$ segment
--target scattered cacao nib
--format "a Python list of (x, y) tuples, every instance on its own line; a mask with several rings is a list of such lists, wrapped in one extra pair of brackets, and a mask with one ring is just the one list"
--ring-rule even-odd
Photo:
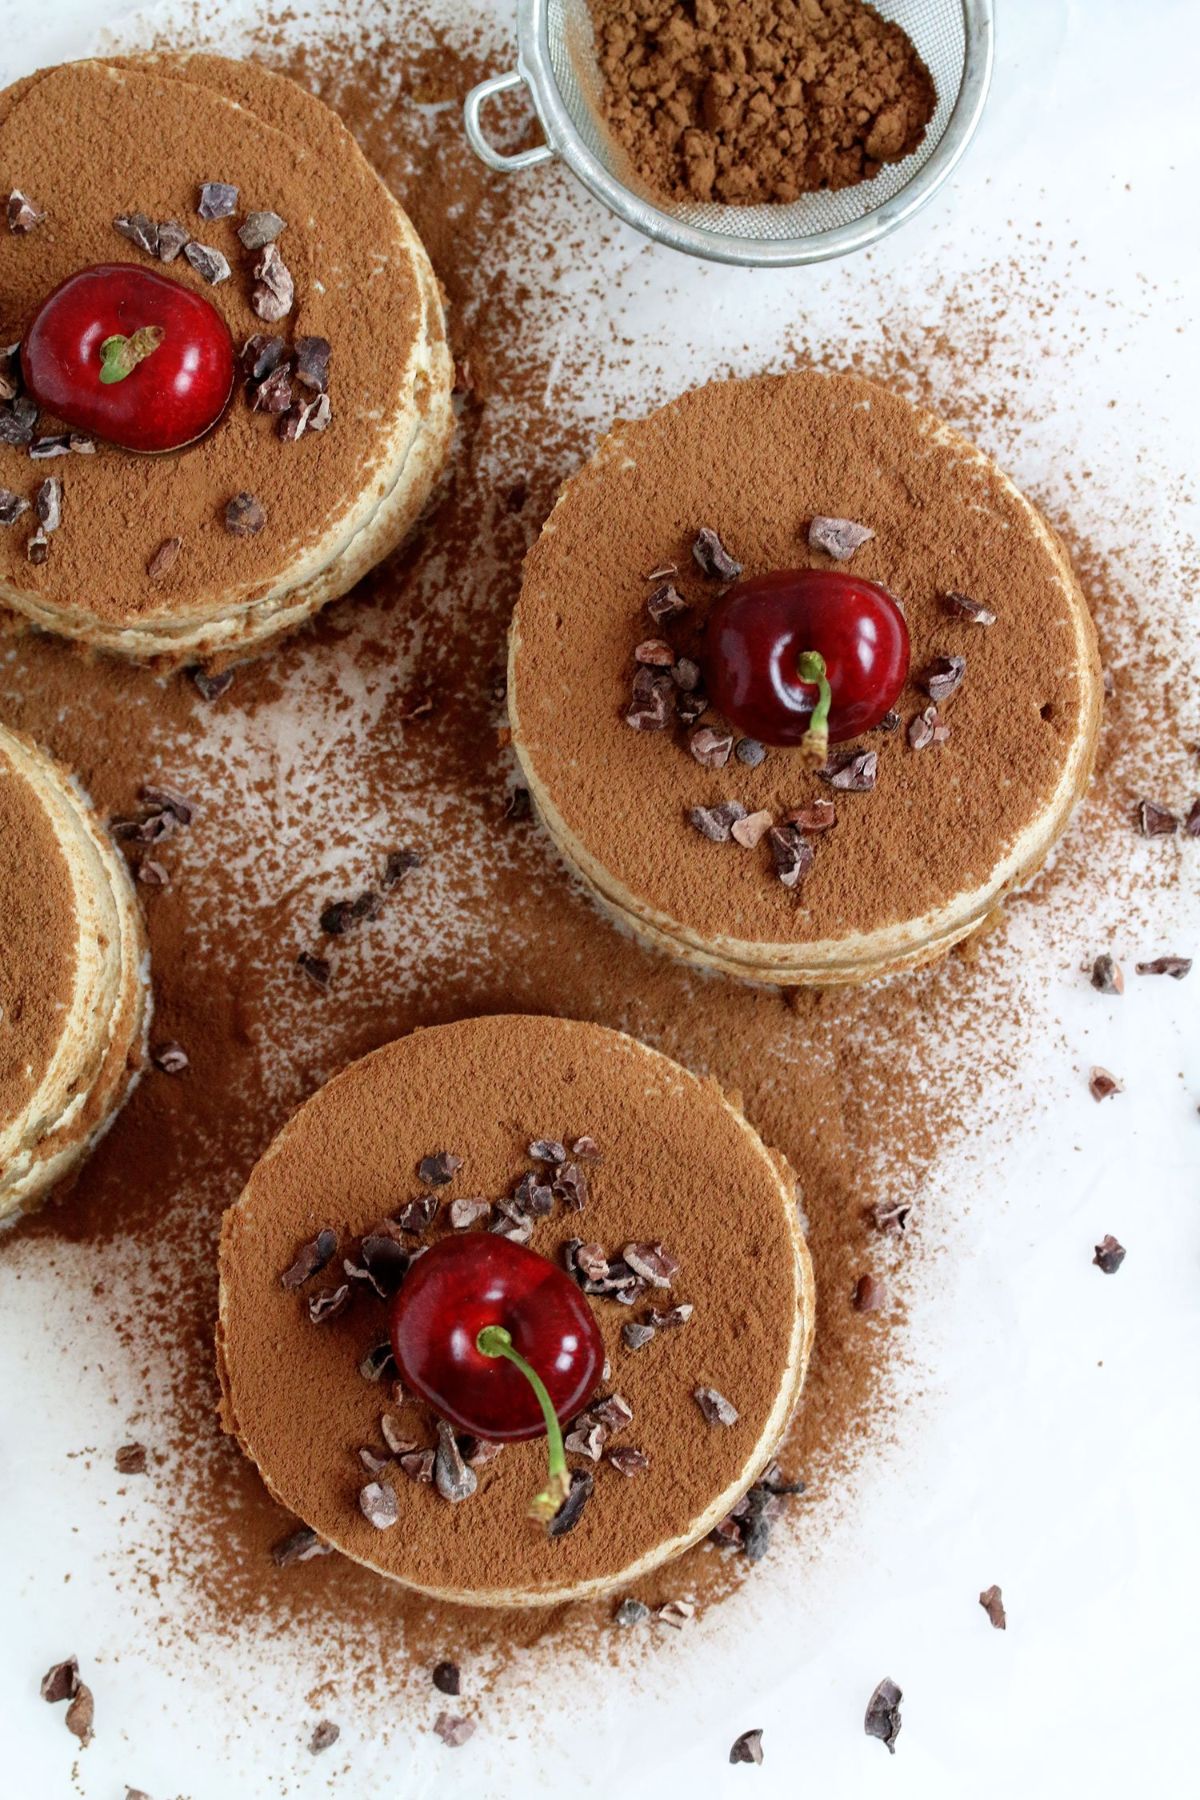
[(1121, 995), (1124, 990), (1124, 977), (1119, 965), (1111, 955), (1106, 953), (1097, 957), (1093, 964), (1090, 978), (1092, 987), (1103, 993)]
[(582, 1211), (586, 1205), (589, 1197), (589, 1185), (586, 1172), (574, 1162), (568, 1162), (556, 1171), (553, 1182), (552, 1191), (571, 1211)]
[(312, 1296), (308, 1302), (308, 1312), (311, 1323), (318, 1324), (328, 1322), (340, 1316), (350, 1303), (351, 1289), (348, 1283), (343, 1283), (337, 1287)]
[(303, 386), (316, 393), (324, 393), (328, 385), (329, 366), (331, 355), (331, 345), (327, 339), (317, 336), (303, 336), (296, 339), (294, 344), (295, 370), (296, 378)]
[(1140, 834), (1146, 837), (1175, 834), (1179, 826), (1179, 821), (1175, 813), (1147, 799), (1143, 799), (1138, 805), (1137, 812), (1138, 827)]
[(890, 710), (883, 717), (875, 729), (886, 734), (892, 734), (899, 729), (901, 722), (900, 714), (894, 710)]
[(553, 1209), (554, 1189), (539, 1180), (531, 1171), (520, 1180), (511, 1199), (497, 1201), (497, 1207), (507, 1217), (516, 1219), (525, 1216), (533, 1218), (549, 1216)]
[(1183, 836), (1192, 839), (1200, 839), (1200, 796), (1193, 803), (1183, 823)]
[(327, 904), (319, 916), (319, 928), (326, 934), (332, 936), (340, 936), (355, 922), (354, 903), (348, 899)]
[(215, 285), (229, 278), (231, 271), (226, 257), (218, 250), (191, 240), (184, 246), (183, 254), (186, 259), (207, 284)]
[(183, 828), (193, 823), (197, 808), (196, 803), (177, 790), (153, 783), (143, 783), (139, 789), (139, 798), (148, 807), (155, 811), (168, 815)]
[(49, 539), (44, 530), (39, 527), (37, 531), (31, 535), (26, 547), (28, 561), (36, 566), (44, 565), (48, 559), (49, 553)]
[(0, 487), (0, 526), (7, 527), (13, 525), (22, 514), (29, 510), (29, 502), (24, 498), (7, 489)]
[(314, 1729), (308, 1745), (310, 1753), (316, 1755), (331, 1747), (340, 1738), (340, 1727), (331, 1721), (322, 1720)]
[(286, 222), (275, 212), (267, 210), (249, 212), (242, 224), (238, 227), (237, 234), (244, 248), (251, 251), (258, 250), (275, 241), (286, 227)]
[(608, 1428), (590, 1412), (585, 1412), (575, 1420), (569, 1433), (564, 1440), (565, 1449), (569, 1452), (585, 1456), (593, 1462), (598, 1462), (608, 1437)]
[(691, 732), (688, 741), (689, 751), (696, 762), (707, 769), (720, 769), (727, 765), (733, 746), (733, 733), (702, 725)]
[(458, 1697), (461, 1691), (461, 1675), (459, 1666), (454, 1662), (446, 1660), (436, 1664), (432, 1672), (432, 1681), (435, 1688), (447, 1697)]
[(166, 539), (161, 543), (148, 562), (146, 573), (151, 582), (156, 582), (166, 577), (179, 559), (183, 541), (181, 537), (175, 536)]
[(198, 667), (191, 670), (191, 677), (202, 698), (207, 702), (220, 698), (232, 687), (234, 679), (233, 670), (226, 670), (216, 674), (210, 674)]
[(432, 1484), (434, 1480), (434, 1471), (436, 1452), (432, 1447), (402, 1455), (399, 1459), (400, 1468), (411, 1479), (422, 1484)]
[(332, 405), (328, 394), (322, 392), (309, 404), (305, 414), (305, 425), (306, 429), (320, 433), (326, 430), (332, 419)]
[(381, 1342), (366, 1353), (359, 1364), (359, 1374), (371, 1382), (379, 1382), (387, 1375), (395, 1372), (395, 1367), (392, 1349), (390, 1342)]
[(80, 1681), (69, 1703), (65, 1718), (66, 1727), (79, 1741), (82, 1747), (87, 1747), (94, 1737), (94, 1697), (89, 1687)]
[(243, 538), (256, 536), (265, 527), (266, 513), (260, 501), (252, 493), (241, 491), (227, 502), (224, 514), (225, 528), (234, 536)]
[(450, 1152), (443, 1150), (423, 1158), (418, 1165), (418, 1179), (424, 1184), (430, 1186), (442, 1186), (451, 1182), (456, 1173), (463, 1167), (464, 1159)]
[(576, 1527), (594, 1489), (594, 1478), (590, 1472), (576, 1470), (571, 1473), (569, 1493), (547, 1526), (547, 1536), (556, 1539), (566, 1535)]
[(1006, 1630), (1006, 1615), (1000, 1587), (994, 1584), (979, 1593), (979, 1603), (986, 1613), (993, 1628), (999, 1630)]
[(307, 404), (301, 402), (291, 406), (280, 416), (278, 424), (278, 435), (284, 442), (295, 442), (303, 435), (307, 427), (309, 410)]
[(650, 639), (638, 644), (634, 651), (634, 661), (640, 665), (671, 669), (676, 661), (675, 653), (670, 644), (661, 639)]
[(1177, 980), (1183, 980), (1191, 970), (1193, 960), (1175, 955), (1166, 955), (1147, 962), (1136, 963), (1136, 974), (1141, 975), (1165, 975)]
[(189, 1067), (190, 1060), (184, 1047), (175, 1040), (166, 1040), (151, 1048), (151, 1059), (155, 1067), (162, 1072), (173, 1075), (181, 1073)]
[(463, 1438), (461, 1447), (465, 1461), (473, 1468), (477, 1469), (488, 1465), (500, 1455), (504, 1447), (503, 1443), (475, 1437)]
[(686, 695), (695, 695), (702, 683), (702, 672), (698, 663), (688, 657), (681, 657), (676, 660), (671, 672), (673, 681), (678, 689)]
[(734, 823), (731, 828), (731, 838), (742, 847), (753, 851), (773, 824), (772, 814), (768, 811), (764, 810), (750, 814), (745, 818)]
[(37, 436), (29, 443), (29, 455), (32, 460), (47, 460), (70, 454), (72, 447), (71, 435), (67, 433), (60, 433)]
[(73, 1698), (79, 1689), (80, 1683), (78, 1661), (74, 1655), (50, 1668), (42, 1679), (40, 1689), (41, 1697), (49, 1703), (54, 1704)]
[(856, 521), (817, 515), (811, 520), (808, 531), (809, 547), (822, 551), (835, 560), (848, 561), (862, 545), (874, 537), (874, 531)]
[(153, 859), (143, 858), (136, 867), (136, 879), (143, 885), (153, 888), (166, 888), (169, 884), (170, 876), (164, 865)]
[(491, 1214), (491, 1203), (483, 1197), (459, 1197), (452, 1201), (449, 1208), (449, 1219), (451, 1227), (456, 1230), (468, 1229)]
[(502, 817), (506, 821), (517, 822), (526, 820), (532, 817), (532, 803), (529, 789), (520, 783), (512, 787), (509, 793)]
[(249, 383), (260, 383), (287, 361), (287, 346), (285, 338), (272, 335), (255, 333), (246, 340), (240, 356), (241, 370)]
[(526, 1245), (531, 1241), (533, 1230), (533, 1220), (527, 1216), (510, 1217), (503, 1214), (489, 1226), (489, 1231), (519, 1245)]
[(570, 1146), (572, 1154), (579, 1163), (598, 1164), (604, 1159), (594, 1138), (584, 1135), (576, 1139)]
[(695, 807), (688, 811), (687, 818), (692, 827), (708, 840), (714, 842), (729, 842), (734, 825), (747, 817), (747, 809), (738, 801), (727, 801), (708, 807)]
[(647, 601), (647, 611), (654, 622), (660, 624), (678, 616), (689, 610), (688, 605), (671, 582), (667, 581), (655, 589)]
[(438, 1442), (435, 1459), (434, 1478), (438, 1493), (449, 1502), (456, 1504), (469, 1498), (475, 1493), (478, 1485), (477, 1476), (464, 1460), (453, 1429), (445, 1421), (439, 1420), (437, 1424)]
[(1092, 1068), (1089, 1078), (1089, 1090), (1094, 1100), (1098, 1102), (1114, 1096), (1123, 1090), (1123, 1083), (1104, 1068), (1097, 1066)]
[(238, 187), (219, 181), (205, 181), (200, 186), (197, 213), (202, 219), (215, 220), (231, 216), (236, 208), (238, 197)]
[(386, 859), (382, 883), (385, 890), (389, 890), (404, 880), (409, 873), (421, 867), (422, 859), (420, 852), (408, 848), (389, 852)]
[(392, 1458), (380, 1454), (369, 1446), (362, 1446), (358, 1451), (358, 1456), (361, 1466), (367, 1474), (373, 1477), (377, 1477), (386, 1471), (390, 1465)]
[(565, 1146), (560, 1141), (541, 1138), (529, 1143), (528, 1154), (532, 1160), (544, 1163), (561, 1164), (566, 1161), (567, 1154)]
[(876, 784), (878, 769), (878, 754), (874, 751), (856, 751), (852, 747), (834, 751), (818, 773), (819, 777), (835, 789), (842, 791), (865, 792), (873, 790)]
[(864, 1730), (868, 1736), (879, 1739), (886, 1744), (890, 1754), (895, 1754), (895, 1744), (901, 1728), (900, 1705), (903, 1697), (901, 1689), (889, 1678), (884, 1678), (876, 1687), (868, 1703), (864, 1723)]
[(19, 447), (27, 447), (33, 438), (38, 416), (36, 404), (27, 396), (21, 395), (0, 407), (0, 442)]
[(794, 825), (771, 826), (767, 833), (767, 840), (777, 878), (787, 888), (794, 889), (801, 883), (813, 865), (814, 855), (812, 848)]
[(434, 1724), (434, 1731), (448, 1747), (460, 1747), (473, 1735), (477, 1727), (474, 1719), (440, 1712)]
[(649, 1618), (651, 1609), (643, 1602), (635, 1598), (629, 1597), (620, 1602), (614, 1614), (614, 1623), (620, 1627), (627, 1628), (642, 1624)]
[(51, 533), (60, 527), (62, 515), (62, 482), (57, 476), (47, 478), (40, 483), (35, 498), (35, 513), (45, 533)]
[(930, 706), (911, 720), (908, 730), (908, 742), (913, 751), (920, 751), (934, 744), (939, 721), (936, 707)]
[[(372, 1526), (381, 1531), (396, 1525), (399, 1515), (399, 1506), (394, 1488), (389, 1483), (373, 1482), (363, 1487), (358, 1496), (359, 1507), (363, 1515)], [(428, 1452), (432, 1460), (432, 1452)]]
[(883, 1282), (869, 1273), (865, 1273), (859, 1279), (855, 1287), (852, 1299), (852, 1303), (856, 1311), (863, 1313), (879, 1310), (886, 1306), (888, 1298), (887, 1288)]
[(680, 1269), (679, 1261), (660, 1243), (630, 1243), (625, 1246), (622, 1253), (624, 1260), (633, 1271), (652, 1287), (662, 1289), (669, 1288), (673, 1279)]
[(955, 655), (944, 655), (935, 658), (929, 663), (918, 678), (918, 684), (923, 687), (935, 705), (940, 705), (952, 697), (962, 687), (966, 671), (966, 658)]
[(739, 1415), (735, 1407), (717, 1390), (710, 1386), (700, 1386), (693, 1390), (693, 1395), (706, 1422), (710, 1425), (719, 1424), (726, 1427), (732, 1427), (738, 1421)]
[(833, 801), (817, 800), (786, 815), (786, 823), (793, 825), (807, 835), (817, 835), (833, 828), (836, 824), (836, 810)]
[(681, 1327), (692, 1315), (695, 1307), (690, 1303), (680, 1303), (663, 1312), (652, 1310), (647, 1314), (647, 1322), (655, 1331)]
[(990, 626), (996, 622), (996, 614), (983, 604), (957, 591), (948, 591), (944, 596), (944, 604), (949, 612), (972, 623), (982, 626)]
[(657, 1609), (654, 1616), (657, 1622), (679, 1631), (695, 1614), (695, 1605), (687, 1600), (674, 1600), (665, 1603)]
[(622, 1327), (622, 1339), (626, 1347), (631, 1350), (637, 1350), (643, 1347), (656, 1335), (654, 1326), (650, 1324), (631, 1321)]
[(396, 1216), (397, 1222), (402, 1230), (413, 1235), (420, 1235), (429, 1229), (437, 1215), (440, 1203), (435, 1195), (423, 1195), (403, 1206)]
[(403, 1435), (395, 1419), (390, 1414), (384, 1413), (380, 1420), (380, 1430), (388, 1449), (395, 1458), (409, 1453), (418, 1448), (416, 1443)]
[(763, 1764), (762, 1728), (757, 1728), (743, 1733), (734, 1741), (729, 1754), (729, 1762), (733, 1764), (748, 1763), (759, 1765)]
[(908, 1204), (888, 1201), (878, 1201), (871, 1209), (870, 1217), (875, 1229), (882, 1232), (894, 1232), (901, 1234), (905, 1231), (911, 1208)]
[(744, 566), (735, 560), (724, 547), (716, 531), (706, 526), (700, 530), (693, 544), (692, 551), (695, 562), (705, 575), (718, 580), (729, 581), (736, 579), (742, 572)]
[(15, 399), (20, 391), (22, 383), (22, 371), (20, 359), (20, 342), (0, 349), (0, 402), (9, 402)]
[(332, 971), (328, 960), (306, 951), (299, 954), (297, 958), (297, 965), (318, 988), (327, 989), (330, 983)]
[(27, 235), (44, 222), (46, 216), (30, 198), (18, 188), (10, 192), (7, 202), (7, 219), (10, 232), (15, 235)]
[(412, 1259), (409, 1253), (389, 1231), (381, 1229), (366, 1235), (361, 1242), (360, 1255), (363, 1266), (376, 1292), (381, 1298), (389, 1299), (398, 1291), (411, 1264)]
[(310, 1526), (300, 1526), (275, 1544), (270, 1553), (276, 1566), (282, 1568), (331, 1554), (331, 1546), (320, 1539)]
[(615, 1393), (594, 1404), (589, 1410), (610, 1432), (615, 1432), (623, 1429), (632, 1422), (634, 1416), (632, 1408), (622, 1395)]
[(131, 213), (117, 216), (113, 221), (115, 229), (130, 242), (150, 255), (158, 257), (158, 227), (146, 214), (136, 211)]
[(190, 239), (190, 233), (174, 220), (161, 221), (157, 227), (157, 237), (156, 254), (162, 263), (171, 264), (185, 248)]
[(787, 1481), (784, 1477), (778, 1463), (773, 1461), (764, 1471), (757, 1485), (776, 1497), (790, 1497), (802, 1494), (806, 1491), (806, 1483), (802, 1480)]
[(605, 1450), (606, 1460), (624, 1476), (630, 1478), (646, 1470), (650, 1464), (650, 1459), (644, 1451), (633, 1446), (619, 1446)]
[(676, 709), (679, 722), (685, 727), (693, 726), (707, 711), (709, 703), (707, 696), (701, 689), (690, 693), (679, 692), (676, 703)]
[(282, 361), (275, 366), (259, 381), (250, 388), (247, 396), (251, 410), (277, 415), (286, 414), (293, 401), (293, 389), (290, 361)]
[(1116, 1238), (1109, 1234), (1104, 1237), (1099, 1245), (1095, 1246), (1094, 1264), (1107, 1274), (1115, 1273), (1121, 1267), (1126, 1255), (1126, 1251)]
[(737, 761), (746, 767), (753, 768), (760, 766), (767, 756), (766, 747), (757, 740), (748, 737), (739, 739), (734, 746), (734, 755)]
[(672, 709), (674, 705), (675, 688), (670, 676), (641, 667), (634, 678), (632, 703), (624, 715), (625, 723), (632, 729), (643, 731), (662, 731), (668, 729)]
[(595, 1244), (576, 1244), (573, 1257), (574, 1268), (584, 1275), (589, 1282), (598, 1283), (602, 1282), (607, 1278), (609, 1271), (609, 1260), (601, 1245)]
[(257, 316), (270, 324), (278, 322), (291, 311), (294, 300), (294, 281), (273, 241), (267, 243), (254, 267), (255, 284), (251, 296), (251, 305)]

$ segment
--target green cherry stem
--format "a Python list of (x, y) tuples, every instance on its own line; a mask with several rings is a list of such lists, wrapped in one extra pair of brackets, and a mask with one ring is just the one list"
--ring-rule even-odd
[(160, 346), (165, 336), (165, 330), (159, 326), (147, 326), (136, 329), (130, 336), (112, 335), (100, 344), (101, 362), (99, 378), (102, 383), (111, 384), (124, 380), (134, 368)]
[(514, 1347), (509, 1331), (499, 1324), (481, 1328), (476, 1340), (477, 1351), (488, 1357), (505, 1359), (514, 1365), (527, 1379), (540, 1405), (545, 1423), (548, 1446), (549, 1477), (546, 1489), (534, 1497), (530, 1507), (530, 1515), (547, 1523), (553, 1518), (569, 1494), (570, 1483), (561, 1428), (550, 1396), (539, 1374)]
[(809, 768), (818, 768), (826, 762), (828, 755), (828, 730), (832, 696), (823, 655), (814, 651), (807, 651), (798, 656), (797, 673), (801, 682), (818, 686), (819, 696), (801, 745), (803, 760)]

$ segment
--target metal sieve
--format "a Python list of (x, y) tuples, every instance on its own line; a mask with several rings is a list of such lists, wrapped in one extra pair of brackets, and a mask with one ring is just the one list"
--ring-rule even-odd
[[(464, 109), (465, 132), (477, 156), (492, 169), (507, 173), (561, 158), (584, 185), (613, 212), (647, 236), (691, 255), (744, 266), (785, 266), (822, 261), (870, 245), (911, 217), (941, 186), (963, 154), (981, 117), (991, 77), (994, 41), (992, 0), (874, 0), (876, 12), (904, 28), (934, 78), (938, 103), (920, 146), (901, 162), (885, 165), (875, 178), (838, 191), (817, 191), (790, 203), (737, 207), (711, 203), (662, 204), (654, 200), (609, 134), (601, 111), (601, 81), (587, 0), (518, 0), (518, 68), (480, 83), (468, 95)], [(511, 154), (496, 149), (484, 133), (482, 111), (491, 97), (522, 85), (527, 89), (546, 141), (535, 148)]]

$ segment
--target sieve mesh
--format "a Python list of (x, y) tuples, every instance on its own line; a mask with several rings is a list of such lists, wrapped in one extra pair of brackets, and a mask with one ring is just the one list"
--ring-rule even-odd
[(937, 106), (921, 143), (905, 160), (885, 166), (875, 178), (838, 191), (818, 191), (787, 204), (735, 207), (711, 203), (669, 203), (652, 196), (608, 131), (601, 111), (601, 81), (587, 0), (546, 0), (545, 11), (551, 72), (561, 100), (582, 143), (609, 174), (645, 204), (687, 226), (706, 230), (731, 240), (772, 243), (809, 238), (858, 221), (890, 201), (923, 168), (943, 138), (962, 85), (966, 61), (966, 43), (962, 0), (873, 0), (876, 12), (904, 29), (927, 66), (936, 86)]

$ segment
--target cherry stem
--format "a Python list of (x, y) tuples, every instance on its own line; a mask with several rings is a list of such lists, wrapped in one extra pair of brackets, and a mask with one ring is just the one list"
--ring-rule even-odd
[(165, 336), (165, 330), (159, 326), (146, 326), (137, 329), (130, 336), (114, 335), (107, 338), (100, 345), (101, 358), (100, 381), (105, 384), (111, 384), (124, 380), (134, 368), (160, 346)]
[(828, 757), (829, 735), (829, 718), (832, 696), (823, 656), (817, 651), (804, 651), (797, 660), (797, 673), (801, 682), (818, 687), (818, 699), (811, 715), (809, 725), (801, 744), (803, 760), (808, 767), (817, 768), (824, 764)]
[(548, 1443), (549, 1478), (546, 1489), (534, 1497), (530, 1507), (530, 1515), (548, 1523), (560, 1509), (571, 1488), (561, 1428), (553, 1403), (542, 1379), (529, 1363), (514, 1347), (509, 1331), (499, 1324), (481, 1328), (476, 1340), (476, 1347), (483, 1356), (506, 1359), (521, 1372), (530, 1384), (542, 1410)]

